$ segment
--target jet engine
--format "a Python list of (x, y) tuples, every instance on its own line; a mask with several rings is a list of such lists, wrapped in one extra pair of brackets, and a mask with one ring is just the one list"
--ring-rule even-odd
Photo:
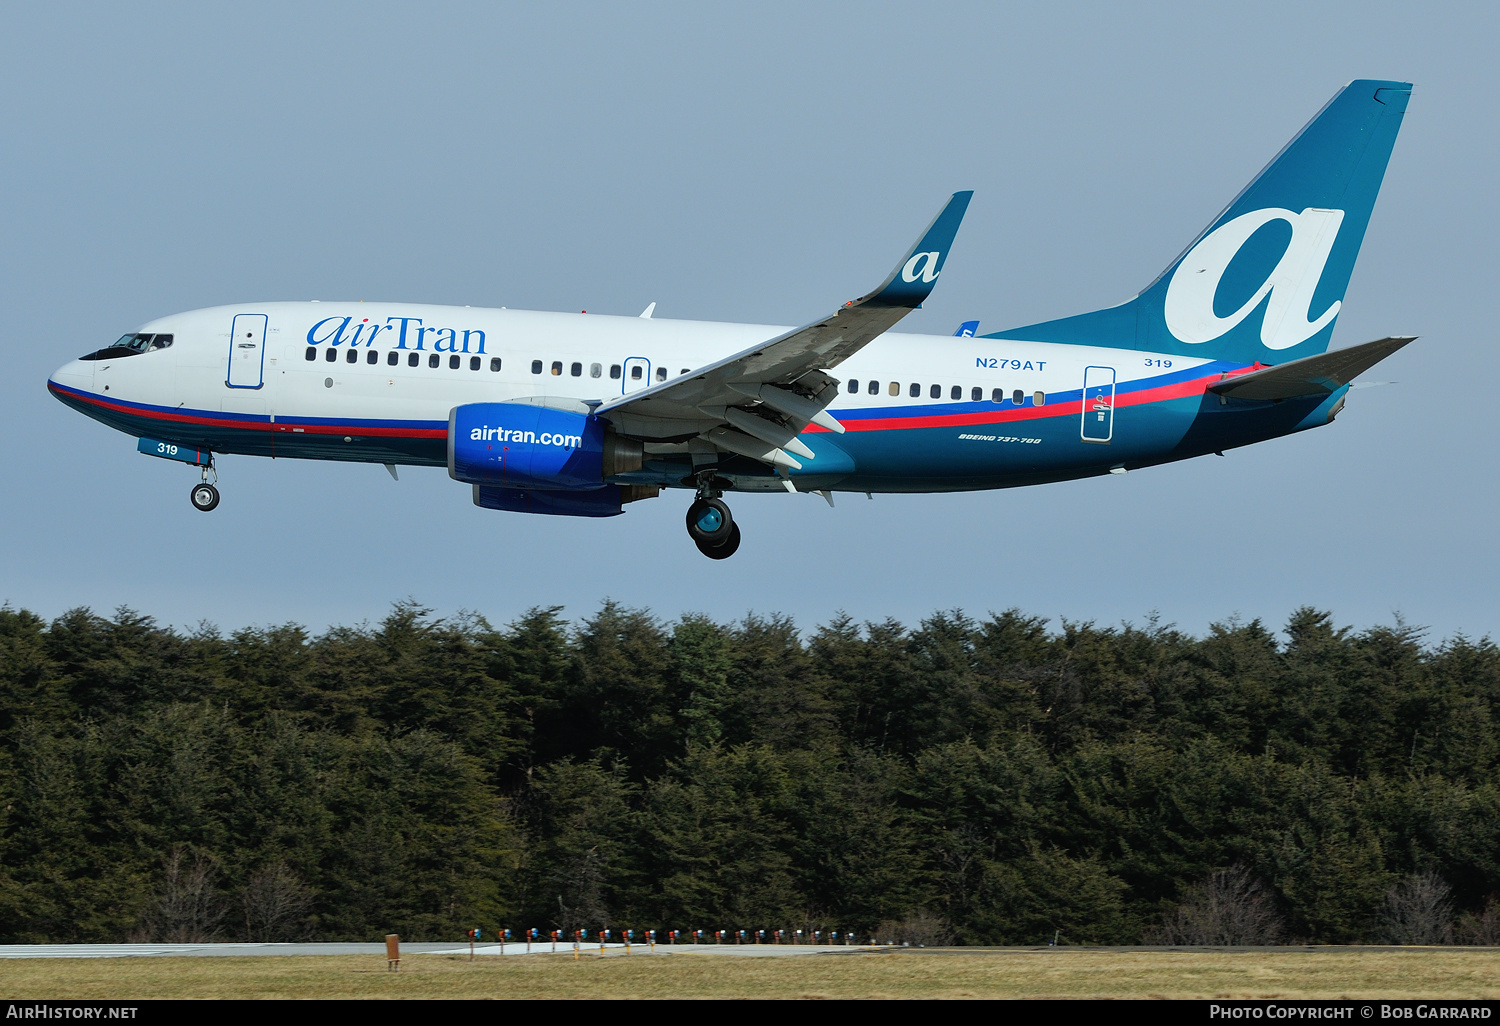
[(525, 403), (470, 403), (451, 410), (448, 433), (448, 470), (453, 479), (485, 488), (486, 493), (505, 488), (533, 492), (587, 492), (606, 489), (610, 477), (640, 469), (644, 458), (641, 442), (618, 437), (607, 424), (590, 414)]

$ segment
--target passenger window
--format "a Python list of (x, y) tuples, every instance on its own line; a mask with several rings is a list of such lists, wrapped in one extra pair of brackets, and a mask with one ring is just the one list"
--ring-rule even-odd
[(470, 359), (470, 371), (479, 371), (481, 368), (481, 358), (477, 356), (472, 356)]
[(1046, 397), (1043, 391), (1038, 390), (1033, 393), (1033, 404), (1038, 407), (1046, 405)]
[(888, 390), (889, 396), (896, 397), (900, 395), (900, 382), (889, 382)]
[(550, 370), (552, 376), (560, 376), (562, 373), (562, 365), (561, 361), (553, 361)]
[(972, 388), (971, 393), (971, 401), (976, 402), (982, 401), (983, 395), (983, 389), (977, 386)]
[(582, 376), (582, 364), (579, 362), (573, 362), (570, 367), (570, 376), (577, 377)]
[(909, 396), (913, 398), (919, 398), (921, 393), (921, 387), (919, 383), (912, 383), (909, 387)]
[(930, 389), (930, 397), (933, 399), (937, 399), (941, 398), (942, 388), (940, 384), (933, 384)]
[(691, 370), (690, 368), (682, 368), (679, 373), (683, 375), (689, 374)]
[(665, 381), (667, 377), (667, 371), (665, 367), (658, 367), (656, 371), (656, 379), (659, 383)]
[(960, 400), (962, 397), (962, 387), (956, 385), (951, 387), (950, 397), (954, 400)]
[(541, 360), (533, 360), (531, 366), (531, 373), (535, 375), (541, 374), (543, 370), (543, 364)]
[(367, 350), (366, 363), (370, 365), (374, 365), (378, 364), (379, 360), (378, 352), (374, 350)]
[(1004, 390), (1000, 388), (996, 388), (992, 390), (991, 401), (998, 404), (1004, 402)]
[(429, 368), (437, 369), (440, 365), (440, 355), (434, 353), (429, 356), (428, 363)]
[(1018, 406), (1024, 405), (1025, 397), (1024, 391), (1020, 389), (1015, 389), (1012, 394), (1012, 400), (1015, 405)]
[(408, 355), (408, 366), (414, 368), (419, 366), (420, 359), (419, 354), (413, 352)]
[(617, 365), (611, 365), (609, 375), (611, 379), (619, 379), (621, 376), (621, 365), (615, 364)]
[(336, 362), (338, 354), (335, 349), (330, 348), (326, 351), (325, 358), (325, 362)]
[(309, 346), (306, 350), (305, 359), (308, 361), (315, 361), (317, 353), (316, 347)]
[(640, 380), (643, 376), (643, 366), (637, 364), (632, 367), (631, 376), (633, 380)]
[(399, 353), (393, 350), (388, 353), (387, 360), (387, 364), (393, 367), (399, 365)]
[(493, 372), (497, 372), (501, 370), (502, 364), (501, 358), (497, 357), (493, 357), (490, 361), (490, 370)]
[(868, 395), (877, 395), (879, 391), (879, 383), (875, 380), (871, 380), (868, 385)]
[(851, 378), (847, 383), (847, 390), (849, 394), (857, 394), (859, 391), (859, 381)]
[(601, 377), (602, 371), (601, 365), (598, 363), (592, 363), (590, 366), (590, 377), (596, 379)]
[(359, 358), (358, 352), (353, 349), (347, 350), (346, 359), (346, 363), (351, 364), (357, 363)]

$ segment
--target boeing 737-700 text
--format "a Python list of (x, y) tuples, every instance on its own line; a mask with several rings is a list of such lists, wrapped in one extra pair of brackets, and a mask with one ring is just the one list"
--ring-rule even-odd
[(64, 403), (139, 440), (138, 451), (200, 467), (191, 502), (205, 512), (219, 503), (215, 453), (382, 463), (446, 467), (482, 507), (509, 512), (604, 517), (670, 487), (691, 490), (687, 531), (706, 556), (725, 559), (739, 547), (740, 530), (722, 496), (733, 491), (817, 492), (928, 492), (1001, 488), (1107, 474), (1218, 452), (1332, 422), (1354, 377), (1411, 340), (1395, 336), (1329, 353), (1328, 345), (1410, 93), (1407, 83), (1359, 80), (1342, 89), (1159, 278), (1128, 303), (1080, 315), (976, 337), (974, 321), (947, 337), (897, 334), (890, 329), (930, 295), (972, 194), (956, 192), (880, 288), (801, 328), (629, 317), (391, 304), (282, 302), (216, 307), (161, 318), (55, 371), (48, 388)]

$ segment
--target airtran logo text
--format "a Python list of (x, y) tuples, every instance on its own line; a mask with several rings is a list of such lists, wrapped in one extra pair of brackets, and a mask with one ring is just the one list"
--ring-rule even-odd
[(485, 354), (485, 332), (477, 329), (458, 330), (450, 327), (439, 328), (424, 326), (422, 317), (388, 317), (385, 324), (370, 324), (368, 317), (356, 323), (351, 316), (332, 316), (319, 321), (308, 330), (306, 340), (309, 345), (327, 345), (335, 347), (345, 343), (352, 348), (361, 345), (371, 348), (380, 332), (389, 332), (385, 342), (394, 341), (394, 349), (424, 350), (429, 343), (432, 351)]
[[(1299, 213), (1284, 208), (1265, 208), (1240, 215), (1207, 234), (1178, 265), (1166, 291), (1164, 314), (1167, 328), (1178, 340), (1193, 344), (1209, 342), (1229, 333), (1266, 301), (1266, 308), (1259, 335), (1263, 345), (1272, 350), (1287, 349), (1308, 340), (1334, 320), (1342, 304), (1336, 300), (1315, 319), (1310, 319), (1312, 302), (1344, 216), (1344, 210), (1308, 208)], [(1275, 267), (1237, 310), (1220, 317), (1214, 308), (1216, 294), (1236, 255), (1259, 229), (1279, 219), (1291, 225), (1291, 238)]]
[(576, 448), (582, 444), (582, 436), (549, 433), (545, 432), (539, 435), (532, 431), (514, 430), (501, 427), (477, 426), (471, 429), (470, 437), (472, 441), (494, 441), (510, 443)]

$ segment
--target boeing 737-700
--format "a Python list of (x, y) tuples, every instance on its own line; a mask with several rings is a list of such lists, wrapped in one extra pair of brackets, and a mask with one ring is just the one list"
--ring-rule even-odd
[(719, 560), (735, 553), (741, 533), (723, 497), (730, 492), (882, 492), (934, 492), (1002, 488), (1109, 474), (1217, 452), (1330, 423), (1341, 410), (1352, 379), (1412, 339), (1395, 336), (1329, 353), (1327, 349), (1410, 93), (1407, 83), (1361, 80), (1344, 87), (1148, 288), (1120, 306), (976, 337), (969, 321), (955, 337), (900, 334), (891, 330), (934, 289), (972, 193), (956, 192), (879, 288), (800, 328), (630, 317), (376, 303), (275, 302), (216, 307), (164, 317), (56, 370), (48, 387), (63, 403), (138, 439), (138, 451), (198, 467), (191, 502), (205, 512), (218, 506), (216, 453), (349, 461), (445, 467), (481, 507), (517, 513), (605, 517), (672, 487), (690, 492), (687, 531), (703, 553)]

